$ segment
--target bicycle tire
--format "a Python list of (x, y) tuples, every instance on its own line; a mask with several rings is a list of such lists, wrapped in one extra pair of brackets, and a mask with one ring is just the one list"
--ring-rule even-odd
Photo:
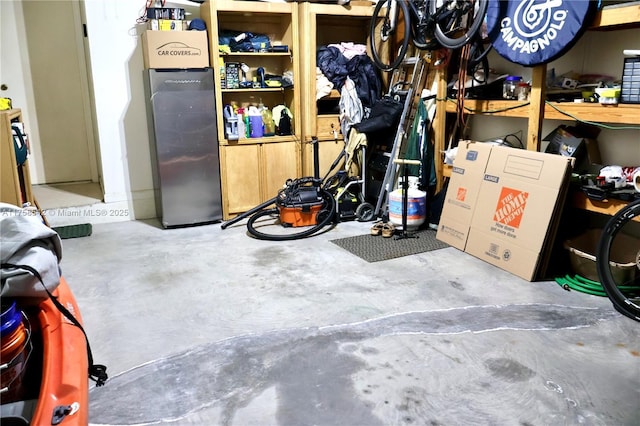
[[(477, 34), (484, 20), (488, 4), (487, 0), (465, 1), (458, 1), (458, 3), (478, 5), (477, 9), (472, 15), (472, 20), (470, 24), (466, 23), (461, 26), (458, 24), (471, 13), (458, 10), (446, 12), (442, 12), (449, 0), (431, 0), (430, 7), (430, 12), (435, 20), (435, 36), (439, 43), (445, 47), (451, 49), (458, 49), (471, 41)], [(458, 28), (463, 28), (462, 33), (458, 32)], [(456, 30), (446, 29), (456, 27)]]
[[(407, 51), (409, 42), (411, 25), (409, 12), (405, 1), (399, 0), (380, 0), (375, 6), (370, 23), (369, 42), (373, 61), (377, 67), (384, 71), (390, 71), (396, 69), (403, 61)], [(391, 3), (395, 3), (398, 17), (402, 19), (402, 25), (397, 21), (395, 28), (390, 29), (390, 21)], [(392, 50), (395, 41), (394, 36), (396, 31), (400, 26), (404, 32), (396, 56), (392, 55)]]
[[(631, 298), (629, 293), (624, 292), (618, 287), (622, 284), (626, 285), (629, 283), (617, 283), (612, 271), (610, 263), (611, 251), (615, 241), (616, 237), (626, 225), (630, 223), (635, 218), (640, 217), (640, 199), (631, 202), (621, 209), (608, 221), (603, 230), (598, 245), (596, 255), (596, 267), (600, 282), (606, 293), (617, 311), (624, 315), (637, 321), (640, 321), (640, 295)], [(634, 249), (637, 249), (636, 261), (635, 282), (640, 281), (640, 244)]]

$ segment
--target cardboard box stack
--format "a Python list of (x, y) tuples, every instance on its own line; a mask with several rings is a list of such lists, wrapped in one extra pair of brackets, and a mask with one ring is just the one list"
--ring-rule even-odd
[(437, 234), (438, 239), (498, 267), (529, 281), (544, 277), (566, 195), (573, 162), (573, 158), (476, 142), (464, 141), (459, 143), (457, 156), (454, 163)]
[(170, 69), (204, 68), (210, 65), (209, 59), (207, 31), (188, 30), (188, 23), (185, 19), (184, 9), (176, 8), (147, 8), (147, 28), (142, 35), (142, 43), (144, 64), (145, 68)]

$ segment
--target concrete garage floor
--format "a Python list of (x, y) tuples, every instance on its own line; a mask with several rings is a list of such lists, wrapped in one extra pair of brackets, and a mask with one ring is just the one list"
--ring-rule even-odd
[(157, 222), (135, 221), (94, 225), (92, 237), (63, 240), (62, 270), (78, 301), (96, 362), (107, 364), (110, 378), (104, 387), (90, 389), (90, 422), (95, 425), (534, 425), (640, 425), (640, 324), (616, 313), (608, 299), (564, 290), (554, 282), (528, 282), (451, 248), (370, 264), (329, 242), (333, 239), (369, 233), (369, 223), (345, 222), (321, 235), (290, 242), (269, 242), (249, 238), (242, 223), (221, 231), (220, 224), (168, 230), (161, 229)]

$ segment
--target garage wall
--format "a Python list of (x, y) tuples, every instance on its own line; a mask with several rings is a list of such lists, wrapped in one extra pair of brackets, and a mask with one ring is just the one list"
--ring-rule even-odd
[(135, 26), (145, 2), (89, 0), (84, 3), (87, 30), (90, 71), (92, 78), (95, 113), (95, 124), (98, 135), (105, 203), (128, 201), (137, 218), (146, 218), (155, 216), (149, 149), (149, 138), (147, 129), (142, 74), (143, 67), (140, 43)]

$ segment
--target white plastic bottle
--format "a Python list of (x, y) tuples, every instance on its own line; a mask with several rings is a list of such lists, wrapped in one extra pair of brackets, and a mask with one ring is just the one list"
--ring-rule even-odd
[(239, 138), (241, 139), (246, 138), (246, 131), (244, 117), (244, 108), (238, 108), (237, 112), (238, 124), (238, 130)]

